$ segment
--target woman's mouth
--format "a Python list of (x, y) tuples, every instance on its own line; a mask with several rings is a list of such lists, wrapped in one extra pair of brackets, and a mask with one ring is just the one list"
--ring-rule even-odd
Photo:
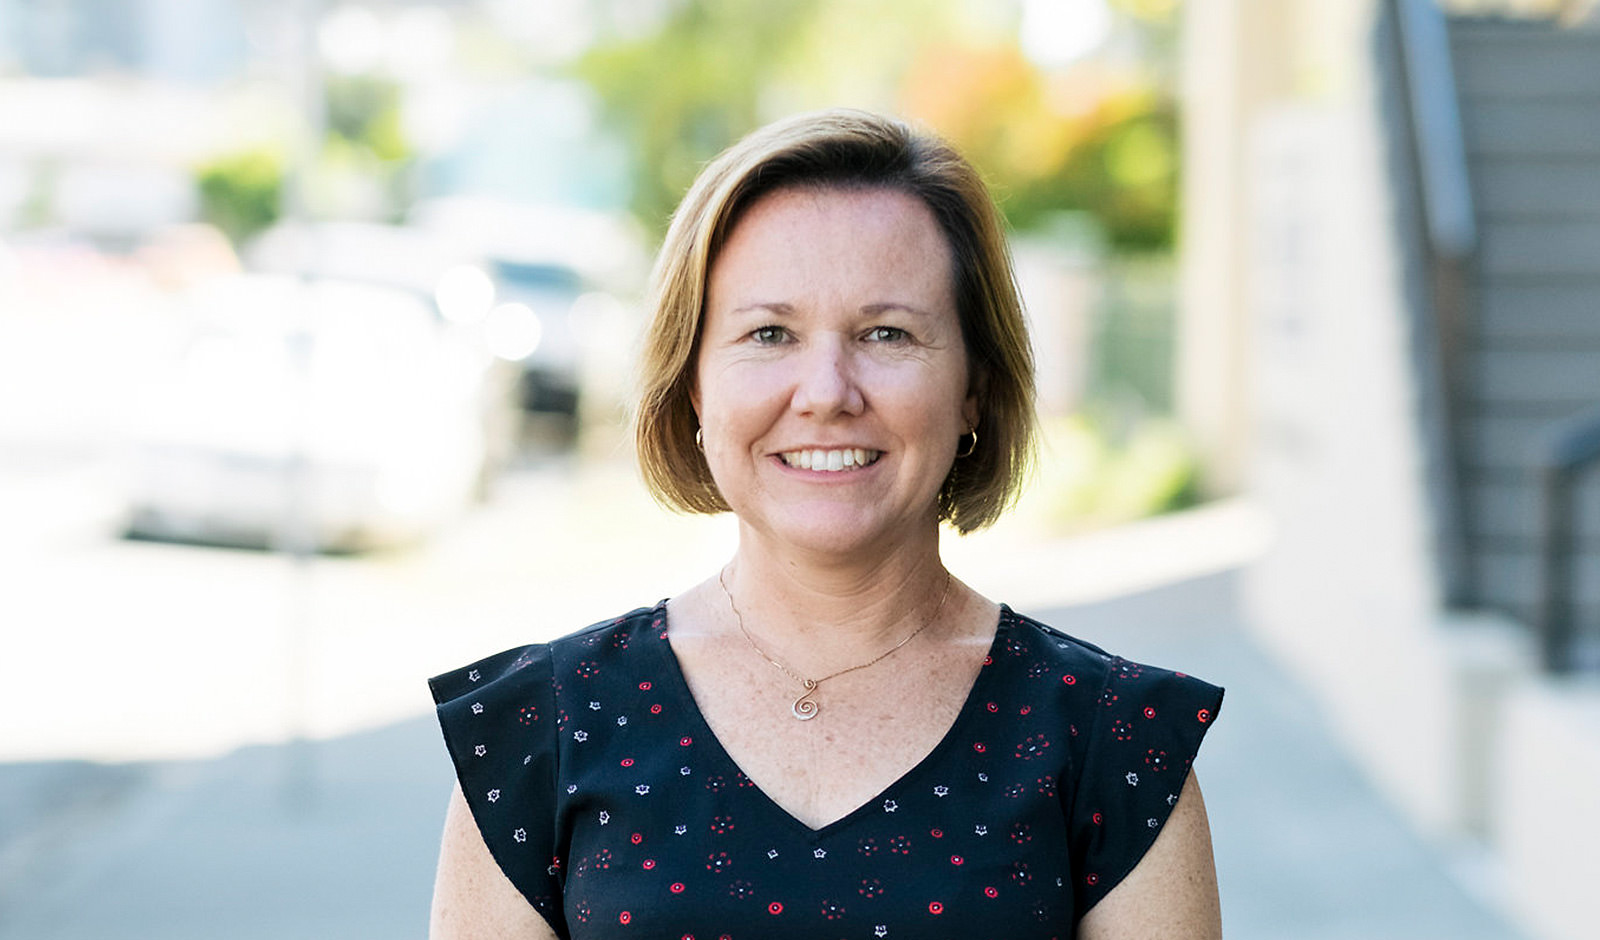
[(839, 472), (858, 469), (872, 464), (882, 456), (882, 451), (855, 448), (829, 450), (819, 449), (806, 449), (779, 453), (779, 458), (789, 467), (814, 471)]

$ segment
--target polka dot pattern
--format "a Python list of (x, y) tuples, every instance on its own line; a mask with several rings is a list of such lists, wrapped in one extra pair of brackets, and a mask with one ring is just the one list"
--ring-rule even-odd
[(1197, 679), (1119, 658), (1003, 607), (991, 650), (962, 711), (936, 750), (877, 797), (830, 825), (814, 831), (778, 808), (733, 762), (700, 716), (668, 643), (664, 601), (547, 644), (512, 649), (430, 681), (449, 753), (485, 842), (508, 878), (563, 938), (639, 937), (813, 938), (826, 936), (1067, 938), (1080, 917), (1138, 863), (1175, 805), (1196, 750), (1221, 706), (1222, 690)]

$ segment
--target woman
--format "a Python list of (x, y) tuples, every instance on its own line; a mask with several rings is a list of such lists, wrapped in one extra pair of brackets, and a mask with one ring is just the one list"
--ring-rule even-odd
[(647, 484), (669, 507), (736, 514), (739, 548), (727, 566), (681, 595), (553, 642), (506, 652), (432, 680), (460, 783), (448, 814), (431, 924), (434, 937), (906, 938), (1220, 936), (1219, 913), (1205, 812), (1189, 763), (1220, 702), (1221, 690), (1194, 679), (1115, 658), (984, 598), (947, 573), (937, 551), (941, 520), (964, 532), (991, 523), (1015, 493), (1032, 445), (1032, 360), (996, 212), (976, 173), (943, 143), (873, 115), (836, 110), (759, 130), (707, 167), (676, 214), (657, 266), (636, 439)]

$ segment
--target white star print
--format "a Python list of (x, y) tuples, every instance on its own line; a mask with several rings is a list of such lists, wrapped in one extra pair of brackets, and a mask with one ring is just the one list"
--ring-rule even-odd
[(488, 801), (492, 803), (498, 801), (501, 791), (498, 789), (491, 789), (487, 794)]
[(680, 775), (687, 776), (691, 775), (692, 772), (690, 766), (684, 766), (680, 768)]
[(975, 834), (979, 836), (986, 836), (988, 831), (986, 825), (975, 825), (974, 830)]
[(987, 773), (980, 773), (977, 775), (980, 782), (988, 782), (988, 777)]
[(513, 831), (513, 837), (516, 842), (521, 843), (526, 842), (527, 837), (525, 829), (519, 828)]
[(602, 706), (599, 701), (589, 701), (589, 708), (596, 711), (600, 710)]
[(946, 786), (941, 785), (933, 787), (933, 791), (936, 796), (941, 798), (947, 796), (949, 792), (949, 788)]
[(617, 725), (622, 726), (627, 725), (627, 720), (626, 716), (619, 716), (616, 721)]
[(470, 707), (473, 714), (481, 714), (484, 710), (484, 706), (480, 703), (475, 702)]
[(523, 766), (528, 766), (531, 762), (531, 755), (525, 755), (523, 762)]
[(776, 849), (769, 849), (767, 856), (770, 859), (774, 859), (778, 857), (778, 853)]
[(477, 669), (473, 669), (468, 674), (469, 681), (476, 682), (480, 680), (480, 674)]
[(1134, 772), (1130, 771), (1126, 775), (1125, 779), (1130, 786), (1137, 786), (1139, 781), (1138, 775)]
[(568, 784), (566, 793), (570, 794), (575, 793), (577, 789), (577, 784)]
[(687, 829), (686, 825), (680, 825), (675, 825), (674, 833), (677, 835), (682, 835), (686, 833)]
[(475, 755), (481, 757), (486, 755), (486, 746), (482, 744), (477, 744), (474, 748)]
[(1157, 819), (1152, 817), (1152, 818), (1147, 819), (1147, 827), (1153, 829), (1157, 827), (1158, 823)]
[(583, 730), (576, 730), (573, 736), (575, 741), (582, 742), (586, 741), (588, 738), (587, 732)]
[(1175, 805), (1178, 799), (1177, 795), (1173, 794), (1169, 794), (1167, 798), (1167, 802), (1169, 807)]
[(818, 859), (823, 859), (827, 854), (825, 849), (819, 847), (814, 850), (814, 857)]
[(890, 799), (884, 801), (884, 808), (885, 812), (892, 813), (897, 810), (898, 806), (897, 801)]
[(641, 784), (635, 787), (635, 790), (638, 795), (644, 795), (648, 793), (650, 789), (649, 785)]
[(875, 925), (874, 930), (874, 935), (877, 937), (883, 937), (887, 935), (888, 931), (887, 927), (884, 925)]
[(610, 816), (608, 811), (603, 810), (599, 812), (598, 818), (601, 825), (605, 825), (609, 823), (610, 819)]

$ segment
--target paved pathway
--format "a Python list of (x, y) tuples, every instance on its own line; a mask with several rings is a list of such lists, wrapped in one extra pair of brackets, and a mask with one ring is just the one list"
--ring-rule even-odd
[[(419, 718), (369, 733), (298, 746), (252, 747), (212, 761), (114, 765), (67, 763), (0, 765), (0, 938), (7, 940), (366, 937), (387, 939), (424, 936), (436, 840), (451, 774), (431, 721)], [(1213, 823), (1227, 934), (1233, 940), (1263, 938), (1450, 938), (1508, 940), (1520, 936), (1448, 878), (1443, 860), (1408, 831), (1333, 745), (1310, 700), (1249, 643), (1237, 625), (1233, 572), (1223, 572), (1096, 603), (1033, 613), (1124, 655), (1184, 669), (1229, 687), (1225, 707), (1198, 764)]]

